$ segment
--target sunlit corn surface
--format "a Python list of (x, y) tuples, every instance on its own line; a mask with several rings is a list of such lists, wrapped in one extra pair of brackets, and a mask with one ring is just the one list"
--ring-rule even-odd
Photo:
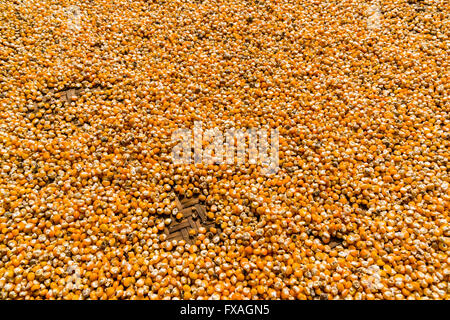
[[(93, 0), (89, 1), (1, 0), (0, 9), (0, 299), (449, 299), (449, 25), (450, 3), (442, 0), (318, 1), (208, 0), (184, 1)], [(171, 134), (179, 128), (192, 128), (195, 121), (201, 121), (204, 129), (279, 128), (279, 171), (275, 174), (262, 176), (260, 164), (173, 165)], [(194, 243), (166, 241), (165, 227), (174, 219), (182, 218), (176, 207), (175, 194), (204, 200), (208, 216), (217, 227), (189, 231)]]

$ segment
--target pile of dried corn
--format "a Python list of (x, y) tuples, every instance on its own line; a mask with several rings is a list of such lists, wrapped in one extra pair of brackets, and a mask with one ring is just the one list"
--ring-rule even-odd
[[(448, 1), (264, 1), (258, 0), (140, 1), (112, 0), (72, 1), (29, 0), (0, 2), (0, 299), (165, 299), (169, 298), (222, 299), (348, 299), (449, 299), (449, 120), (448, 116), (449, 64)], [(280, 128), (280, 169), (276, 175), (264, 176), (257, 165), (173, 165), (170, 137), (177, 128), (193, 126), (194, 121), (203, 121), (204, 128)], [(198, 193), (206, 204), (208, 218), (216, 221), (217, 228), (192, 230), (195, 244), (167, 240), (163, 231), (172, 219), (183, 218), (176, 210), (176, 193), (190, 197)]]

